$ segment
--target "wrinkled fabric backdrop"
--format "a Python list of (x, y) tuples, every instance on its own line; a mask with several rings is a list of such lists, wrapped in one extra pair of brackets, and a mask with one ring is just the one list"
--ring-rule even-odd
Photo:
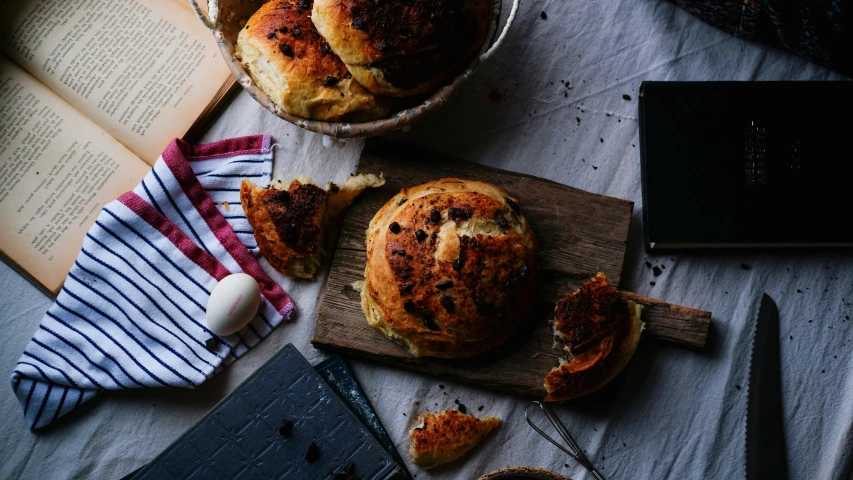
[[(646, 255), (642, 249), (641, 196), (636, 93), (642, 80), (827, 80), (844, 78), (794, 55), (733, 38), (668, 3), (649, 0), (602, 2), (524, 0), (517, 22), (500, 51), (438, 112), (392, 138), (418, 144), (455, 157), (550, 179), (578, 188), (635, 202), (622, 288), (671, 302), (712, 311), (716, 340), (710, 353), (702, 354), (659, 343), (642, 342), (610, 404), (598, 408), (560, 407), (558, 412), (585, 451), (608, 479), (743, 478), (744, 422), (749, 341), (761, 294), (766, 291), (777, 301), (781, 317), (784, 405), (791, 478), (828, 479), (850, 478), (853, 447), (853, 321), (853, 255), (847, 253)], [(326, 356), (309, 344), (325, 276), (312, 283), (293, 283), (265, 265), (297, 303), (298, 320), (279, 327), (257, 347), (197, 390), (151, 389), (104, 394), (37, 435), (29, 431), (10, 387), (0, 388), (0, 478), (119, 478), (150, 461), (289, 341), (314, 364)], [(400, 452), (405, 456), (417, 401), (432, 408), (455, 408), (455, 400), (503, 419), (505, 424), (462, 461), (428, 473), (408, 464), (417, 478), (472, 478), (508, 465), (547, 467), (577, 479), (591, 478), (583, 468), (529, 429), (523, 418), (525, 400), (354, 359), (352, 367)], [(275, 152), (274, 178), (310, 173), (318, 182), (343, 181), (353, 172), (363, 143), (349, 140), (343, 148), (323, 147), (323, 137), (301, 130), (273, 116), (242, 91), (205, 135), (204, 142), (251, 134), (271, 134), (282, 147)], [(8, 376), (51, 301), (8, 267), (0, 263), (0, 322), (4, 338), (0, 352), (0, 369)], [(658, 277), (646, 262), (663, 269)]]

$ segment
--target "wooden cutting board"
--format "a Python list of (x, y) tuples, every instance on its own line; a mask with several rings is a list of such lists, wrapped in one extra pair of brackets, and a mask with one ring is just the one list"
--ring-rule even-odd
[[(366, 192), (350, 209), (344, 219), (312, 340), (314, 347), (353, 354), (421, 372), (468, 382), (479, 386), (536, 398), (544, 397), (543, 378), (559, 362), (561, 351), (553, 348), (553, 340), (547, 320), (553, 317), (553, 304), (562, 296), (573, 291), (599, 271), (604, 272), (614, 285), (620, 285), (633, 202), (590, 193), (550, 181), (444, 157), (380, 139), (372, 139), (367, 142), (358, 167), (359, 172), (385, 175), (387, 182), (383, 187)], [(539, 304), (525, 328), (519, 329), (507, 343), (480, 356), (463, 359), (440, 359), (416, 357), (368, 325), (361, 311), (359, 295), (350, 285), (362, 279), (366, 260), (365, 231), (374, 214), (402, 188), (447, 176), (476, 179), (493, 183), (520, 200), (524, 213), (538, 240), (542, 272)], [(651, 337), (698, 349), (705, 347), (710, 326), (710, 313), (625, 293), (631, 299), (644, 304), (645, 338)]]

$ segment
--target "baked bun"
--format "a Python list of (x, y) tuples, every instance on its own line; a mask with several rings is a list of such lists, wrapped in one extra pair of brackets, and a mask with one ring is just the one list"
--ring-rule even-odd
[(355, 81), (344, 65), (318, 33), (310, 19), (311, 0), (276, 0), (265, 3), (251, 18), (238, 35), (235, 53), (258, 87), (266, 93), (276, 105), (292, 115), (323, 121), (366, 121), (381, 118), (387, 115), (390, 104), (387, 99), (378, 98)]
[(493, 13), (491, 0), (414, 0), (400, 1), (354, 0), (315, 0), (312, 15), (314, 25), (359, 82), (374, 93), (398, 97), (424, 92), (434, 87), (468, 63), (478, 51), (486, 39)]
[(577, 291), (565, 297), (556, 304), (555, 317), (552, 323), (555, 341), (563, 345), (567, 358), (547, 375), (544, 383), (548, 394), (544, 401), (562, 401), (582, 396), (599, 389), (615, 377), (627, 364), (636, 350), (644, 324), (640, 319), (643, 306), (625, 298), (613, 288), (603, 272), (588, 281)]
[(370, 174), (350, 177), (346, 183), (340, 187), (331, 182), (325, 190), (311, 183), (311, 179), (307, 177), (295, 179), (286, 187), (279, 182), (275, 182), (265, 188), (255, 185), (248, 179), (243, 180), (240, 191), (241, 201), (246, 216), (252, 228), (261, 253), (275, 270), (291, 277), (312, 279), (322, 262), (324, 232), (331, 221), (336, 219), (365, 188), (384, 185), (384, 179)]
[(413, 462), (425, 469), (432, 468), (456, 460), (479, 444), (490, 432), (500, 425), (500, 419), (493, 417), (486, 417), (479, 419), (471, 415), (463, 414), (455, 410), (445, 410), (438, 414), (426, 413), (419, 416), (417, 425), (410, 433), (411, 441), (409, 454)]
[(538, 273), (537, 250), (535, 238), (522, 213), (519, 204), (502, 190), (488, 183), (454, 178), (443, 178), (402, 190), (382, 207), (370, 222), (367, 232), (367, 260), (364, 284), (361, 288), (361, 302), (368, 324), (404, 346), (415, 356), (462, 357), (475, 355), (502, 344), (528, 314), (534, 299)]

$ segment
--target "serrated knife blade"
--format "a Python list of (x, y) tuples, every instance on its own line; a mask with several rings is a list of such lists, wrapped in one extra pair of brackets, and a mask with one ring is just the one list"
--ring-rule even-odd
[(764, 293), (762, 298), (755, 328), (749, 368), (749, 383), (747, 395), (746, 439), (746, 480), (768, 479), (781, 480), (787, 479), (787, 458), (785, 453), (782, 402), (779, 338), (779, 321), (777, 308), (771, 297)]

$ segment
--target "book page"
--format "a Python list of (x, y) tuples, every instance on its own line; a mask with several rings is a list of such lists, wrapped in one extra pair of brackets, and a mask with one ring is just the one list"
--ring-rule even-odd
[(211, 34), (187, 7), (170, 0), (8, 0), (0, 11), (0, 48), (13, 60), (152, 166), (170, 139), (183, 136), (229, 78), (230, 73)]
[(86, 232), (94, 222), (102, 207), (139, 183), (150, 168), (130, 151), (14, 63), (0, 54), (0, 224), (4, 230), (0, 238), (0, 251), (20, 269), (50, 291), (55, 291), (61, 285), (79, 252)]

